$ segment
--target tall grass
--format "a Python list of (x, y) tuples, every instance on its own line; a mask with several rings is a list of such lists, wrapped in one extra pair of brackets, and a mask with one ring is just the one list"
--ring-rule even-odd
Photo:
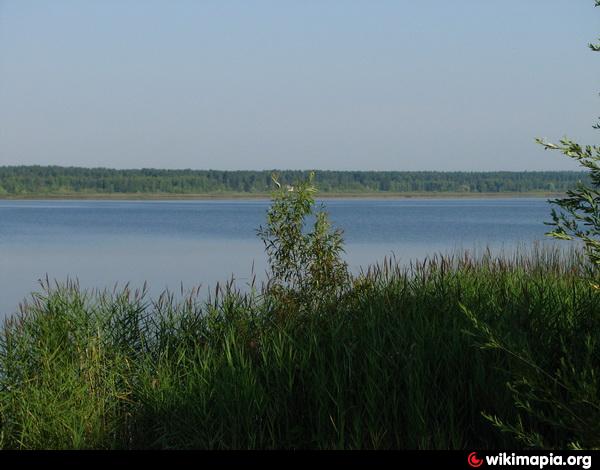
[(16, 316), (7, 319), (0, 333), (0, 445), (4, 448), (344, 448), (399, 448), (600, 447), (600, 295), (587, 279), (585, 261), (575, 252), (536, 248), (533, 252), (499, 256), (438, 256), (403, 267), (389, 259), (350, 279), (333, 302), (311, 303), (312, 310), (285, 311), (263, 288), (241, 294), (230, 284), (218, 289), (207, 302), (192, 294), (180, 301), (167, 292), (153, 301), (143, 289), (85, 293), (74, 281), (59, 286), (47, 283)]

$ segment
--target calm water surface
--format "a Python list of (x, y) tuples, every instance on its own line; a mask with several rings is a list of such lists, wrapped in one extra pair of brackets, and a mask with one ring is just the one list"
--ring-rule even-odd
[[(167, 287), (176, 290), (201, 285), (210, 286), (233, 275), (241, 287), (250, 279), (253, 262), (259, 278), (267, 267), (262, 244), (256, 236), (256, 229), (264, 221), (269, 202), (265, 200), (223, 201), (0, 201), (0, 316), (15, 311), (19, 302), (38, 286), (37, 280), (47, 275), (52, 279), (78, 278), (83, 287), (109, 287), (129, 281), (137, 287), (147, 280), (153, 294)], [(343, 229), (346, 243), (346, 258), (353, 270), (394, 254), (401, 262), (435, 253), (467, 249), (480, 250), (488, 246), (495, 250), (510, 249), (544, 239), (544, 221), (549, 220), (549, 205), (545, 199), (518, 199), (452, 200), (448, 199), (406, 200), (330, 200), (325, 203), (335, 225)]]

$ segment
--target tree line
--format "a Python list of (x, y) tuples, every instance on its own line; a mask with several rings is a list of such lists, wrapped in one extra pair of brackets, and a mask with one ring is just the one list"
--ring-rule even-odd
[[(262, 194), (270, 192), (273, 187), (272, 173), (276, 170), (246, 171), (142, 169), (116, 169), (49, 166), (0, 166), (0, 196), (69, 194), (74, 193), (87, 194), (138, 193), (171, 194), (239, 193)], [(321, 193), (375, 193), (446, 192), (469, 193), (534, 192), (551, 192), (562, 193), (575, 187), (578, 181), (588, 183), (589, 177), (585, 172), (555, 171), (509, 172), (505, 171), (487, 172), (392, 171), (316, 171), (315, 183)], [(280, 181), (289, 184), (307, 178), (309, 171), (281, 170), (276, 172)]]

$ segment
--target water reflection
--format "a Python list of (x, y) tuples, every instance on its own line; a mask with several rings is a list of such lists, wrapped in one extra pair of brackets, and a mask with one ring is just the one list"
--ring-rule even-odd
[[(116, 282), (140, 286), (148, 280), (151, 294), (157, 294), (166, 287), (179, 291), (181, 284), (185, 290), (197, 285), (209, 286), (233, 276), (241, 286), (250, 281), (252, 264), (259, 279), (267, 267), (262, 245), (255, 231), (263, 223), (268, 200), (244, 201), (0, 201), (0, 312), (14, 312), (19, 302), (30, 292), (38, 289), (37, 280), (47, 275), (52, 279), (78, 278), (84, 288), (112, 288)], [(516, 245), (544, 239), (549, 210), (545, 199), (447, 200), (371, 200), (333, 200), (325, 202), (335, 225), (344, 229), (347, 259), (353, 271), (392, 254), (401, 262), (435, 253), (485, 248), (510, 249)]]

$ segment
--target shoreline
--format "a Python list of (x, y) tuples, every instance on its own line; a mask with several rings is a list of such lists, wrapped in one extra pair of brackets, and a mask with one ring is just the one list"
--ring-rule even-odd
[[(187, 200), (251, 200), (270, 199), (270, 193), (213, 193), (191, 194), (138, 193), (66, 193), (64, 194), (37, 194), (15, 195), (0, 195), (0, 200), (118, 200), (148, 200), (152, 201)], [(358, 193), (316, 193), (316, 199), (492, 199), (515, 198), (548, 198), (563, 197), (564, 193), (548, 192), (496, 192), (492, 193), (440, 192), (384, 193), (380, 192)]]

